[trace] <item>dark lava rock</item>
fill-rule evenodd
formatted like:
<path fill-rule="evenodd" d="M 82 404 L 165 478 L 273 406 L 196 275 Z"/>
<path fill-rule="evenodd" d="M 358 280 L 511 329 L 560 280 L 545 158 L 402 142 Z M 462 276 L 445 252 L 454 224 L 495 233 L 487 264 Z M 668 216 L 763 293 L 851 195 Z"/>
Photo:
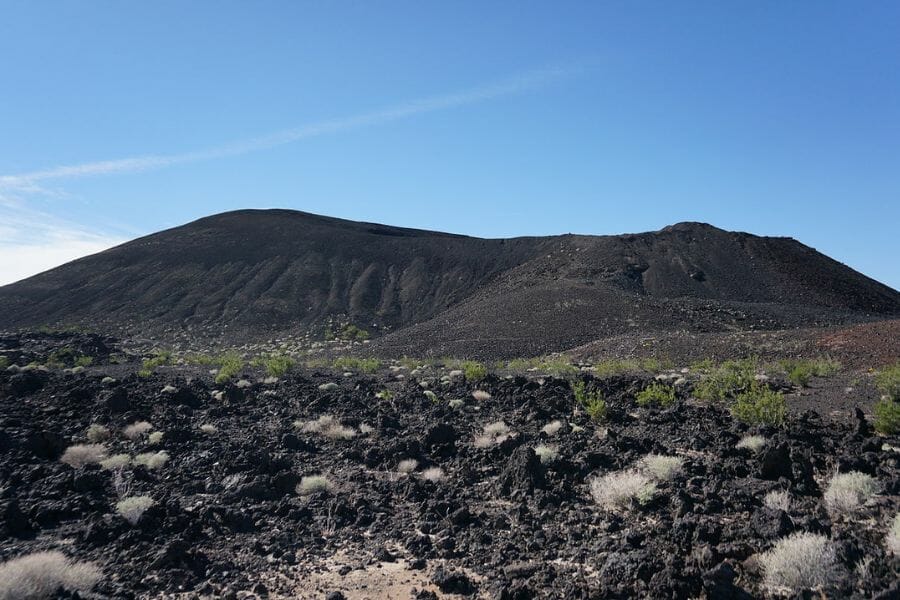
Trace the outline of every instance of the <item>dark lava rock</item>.
<path fill-rule="evenodd" d="M 130 408 L 130 403 L 126 389 L 123 387 L 118 387 L 115 389 L 106 393 L 101 396 L 101 402 L 103 405 L 109 412 L 114 414 L 127 412 Z"/>
<path fill-rule="evenodd" d="M 432 582 L 436 584 L 442 592 L 465 595 L 470 595 L 478 591 L 466 574 L 460 572 L 447 569 L 443 566 L 439 566 L 432 576 Z"/>
<path fill-rule="evenodd" d="M 793 523 L 787 513 L 781 510 L 763 507 L 754 512 L 750 521 L 750 527 L 755 534 L 760 537 L 767 540 L 771 540 L 782 537 L 793 531 L 794 528 Z"/>
<path fill-rule="evenodd" d="M 427 431 L 422 441 L 422 446 L 430 451 L 434 454 L 440 455 L 449 456 L 455 453 L 456 432 L 452 425 L 445 423 L 439 423 L 430 427 Z"/>
<path fill-rule="evenodd" d="M 14 499 L 0 503 L 0 537 L 12 536 L 15 537 L 23 537 L 31 533 L 32 529 L 28 520 L 20 508 L 19 503 Z"/>
<path fill-rule="evenodd" d="M 62 435 L 54 432 L 46 431 L 40 431 L 29 436 L 26 442 L 26 448 L 38 458 L 49 460 L 59 459 L 66 447 L 66 440 Z"/>
<path fill-rule="evenodd" d="M 504 466 L 498 478 L 498 493 L 505 497 L 524 497 L 532 493 L 536 487 L 541 487 L 545 484 L 542 467 L 540 460 L 531 448 L 526 446 L 519 446 L 512 454 Z"/>
<path fill-rule="evenodd" d="M 346 596 L 342 592 L 338 591 L 332 591 L 326 595 L 326 600 L 346 600 Z"/>
<path fill-rule="evenodd" d="M 768 480 L 777 480 L 782 477 L 790 479 L 792 476 L 792 466 L 790 452 L 787 445 L 782 444 L 768 448 L 763 452 L 760 459 L 759 474 L 760 478 Z"/>
<path fill-rule="evenodd" d="M 711 569 L 703 573 L 702 579 L 705 592 L 708 600 L 751 600 L 752 596 L 733 584 L 738 575 L 733 566 L 726 562 L 722 562 Z"/>
<path fill-rule="evenodd" d="M 8 386 L 11 397 L 30 395 L 42 389 L 47 382 L 49 376 L 38 371 L 24 371 L 16 374 L 9 378 Z"/>

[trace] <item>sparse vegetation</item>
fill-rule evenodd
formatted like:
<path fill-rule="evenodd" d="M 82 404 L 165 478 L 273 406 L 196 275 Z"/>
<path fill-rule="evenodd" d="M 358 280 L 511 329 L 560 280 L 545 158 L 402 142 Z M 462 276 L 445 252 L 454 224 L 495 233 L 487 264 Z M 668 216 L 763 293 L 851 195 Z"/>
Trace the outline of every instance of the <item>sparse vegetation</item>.
<path fill-rule="evenodd" d="M 779 426 L 783 425 L 786 414 L 786 405 L 783 395 L 779 392 L 772 390 L 760 383 L 754 382 L 747 390 L 738 394 L 731 407 L 731 414 L 738 420 L 751 425 L 760 425 Z"/>
<path fill-rule="evenodd" d="M 127 454 L 124 453 L 113 455 L 99 462 L 102 469 L 107 470 L 111 470 L 124 469 L 131 465 L 131 457 Z"/>
<path fill-rule="evenodd" d="M 655 405 L 663 407 L 671 406 L 675 401 L 675 390 L 673 386 L 668 385 L 658 382 L 654 382 L 637 394 L 636 399 L 637 404 L 641 406 L 648 406 Z"/>
<path fill-rule="evenodd" d="M 161 468 L 169 461 L 170 457 L 168 453 L 164 451 L 137 454 L 134 458 L 134 464 L 143 466 L 149 470 L 155 470 Z"/>
<path fill-rule="evenodd" d="M 555 461 L 558 457 L 558 449 L 557 447 L 541 444 L 534 448 L 534 452 L 539 458 L 542 464 L 547 464 Z"/>
<path fill-rule="evenodd" d="M 215 425 L 211 424 L 202 424 L 199 428 L 202 433 L 209 435 L 213 435 L 218 433 L 218 429 Z"/>
<path fill-rule="evenodd" d="M 482 434 L 476 437 L 473 443 L 477 448 L 484 448 L 499 444 L 506 440 L 510 435 L 510 429 L 502 420 L 484 425 Z"/>
<path fill-rule="evenodd" d="M 727 361 L 717 368 L 704 375 L 694 388 L 694 396 L 700 400 L 713 401 L 724 401 L 749 389 L 755 382 L 755 377 L 758 361 L 752 357 L 747 359 Z"/>
<path fill-rule="evenodd" d="M 438 397 L 433 391 L 429 390 L 425 390 L 423 393 L 432 403 L 436 403 L 440 401 Z"/>
<path fill-rule="evenodd" d="M 405 474 L 409 474 L 416 470 L 418 466 L 418 461 L 415 459 L 406 459 L 399 462 L 397 468 L 397 472 Z"/>
<path fill-rule="evenodd" d="M 132 525 L 136 525 L 140 520 L 144 513 L 156 503 L 150 496 L 143 495 L 141 496 L 131 496 L 121 499 L 115 506 L 116 512 Z"/>
<path fill-rule="evenodd" d="M 640 470 L 648 475 L 653 479 L 660 482 L 670 480 L 680 473 L 683 467 L 684 460 L 679 457 L 654 454 L 650 454 L 645 456 L 640 460 L 639 465 Z"/>
<path fill-rule="evenodd" d="M 215 378 L 215 383 L 220 384 L 226 383 L 239 374 L 244 369 L 244 361 L 237 353 L 228 353 L 221 356 L 217 361 L 220 365 L 218 372 Z"/>
<path fill-rule="evenodd" d="M 900 401 L 893 399 L 886 394 L 877 402 L 873 408 L 874 419 L 873 423 L 876 431 L 882 434 L 889 435 L 894 435 L 900 432 Z"/>
<path fill-rule="evenodd" d="M 164 432 L 160 431 L 156 431 L 149 434 L 147 441 L 149 445 L 156 445 L 162 442 L 164 436 Z"/>
<path fill-rule="evenodd" d="M 875 378 L 876 385 L 880 391 L 890 399 L 896 402 L 900 402 L 900 361 L 892 365 L 885 368 L 878 372 Z"/>
<path fill-rule="evenodd" d="M 563 421 L 559 420 L 555 420 L 551 422 L 546 424 L 541 430 L 544 434 L 549 436 L 553 436 L 560 432 L 564 427 Z"/>
<path fill-rule="evenodd" d="M 353 429 L 342 425 L 336 418 L 330 415 L 322 415 L 315 420 L 306 422 L 300 421 L 295 421 L 294 426 L 304 432 L 317 434 L 330 439 L 337 440 L 348 440 L 354 438 L 356 433 Z"/>
<path fill-rule="evenodd" d="M 74 468 L 79 468 L 89 464 L 94 464 L 99 463 L 107 457 L 107 450 L 105 446 L 101 444 L 80 444 L 68 447 L 60 459 L 60 461 Z"/>
<path fill-rule="evenodd" d="M 325 337 L 330 340 L 353 341 L 364 341 L 370 338 L 369 332 L 351 323 L 346 323 L 336 330 L 332 327 L 326 328 Z"/>
<path fill-rule="evenodd" d="M 832 515 L 842 515 L 854 512 L 865 503 L 868 499 L 879 491 L 880 486 L 877 480 L 870 475 L 856 471 L 852 471 L 845 473 L 837 473 L 831 479 L 823 495 L 823 499 L 826 507 Z"/>
<path fill-rule="evenodd" d="M 466 381 L 473 382 L 477 382 L 483 380 L 487 375 L 487 369 L 484 364 L 474 361 L 464 361 L 461 366 Z"/>
<path fill-rule="evenodd" d="M 332 492 L 335 486 L 326 476 L 322 475 L 303 476 L 300 482 L 297 486 L 296 490 L 299 495 L 309 495 L 318 492 Z"/>
<path fill-rule="evenodd" d="M 424 470 L 421 474 L 422 479 L 435 483 L 439 483 L 446 480 L 446 475 L 444 471 L 439 467 L 431 467 Z"/>
<path fill-rule="evenodd" d="M 381 361 L 375 358 L 339 357 L 333 361 L 333 369 L 341 371 L 353 371 L 366 374 L 376 373 L 381 367 Z"/>
<path fill-rule="evenodd" d="M 461 399 L 451 399 L 448 403 L 449 408 L 458 409 L 464 406 L 465 405 L 465 401 Z"/>
<path fill-rule="evenodd" d="M 143 360 L 142 367 L 138 374 L 142 377 L 149 377 L 157 367 L 171 364 L 172 360 L 172 352 L 167 350 L 159 350 L 152 356 Z"/>
<path fill-rule="evenodd" d="M 594 502 L 606 510 L 613 511 L 627 507 L 632 501 L 636 501 L 640 504 L 648 504 L 656 493 L 656 486 L 648 476 L 637 470 L 629 470 L 610 473 L 590 481 L 590 492 Z"/>
<path fill-rule="evenodd" d="M 273 377 L 283 377 L 295 367 L 296 363 L 290 356 L 283 354 L 273 354 L 259 357 L 252 362 L 253 366 L 264 368 L 268 376 Z"/>
<path fill-rule="evenodd" d="M 576 381 L 572 386 L 576 402 L 583 407 L 590 419 L 597 423 L 605 421 L 607 417 L 607 405 L 605 399 L 599 390 L 588 390 L 587 385 L 584 381 Z"/>
<path fill-rule="evenodd" d="M 885 543 L 889 552 L 896 556 L 900 557 L 900 512 L 898 512 L 891 522 L 885 539 Z"/>
<path fill-rule="evenodd" d="M 57 592 L 61 589 L 71 592 L 89 593 L 102 578 L 102 572 L 94 563 L 72 561 L 59 551 L 46 551 L 17 557 L 0 564 L 0 600 L 43 600 L 57 597 Z"/>
<path fill-rule="evenodd" d="M 783 360 L 779 363 L 781 367 L 786 373 L 790 381 L 796 385 L 807 388 L 812 377 L 825 377 L 833 375 L 840 370 L 841 364 L 829 358 L 821 358 L 814 360 Z"/>
<path fill-rule="evenodd" d="M 8 368 L 10 364 L 7 356 L 0 356 L 0 369 L 4 370 Z"/>
<path fill-rule="evenodd" d="M 830 585 L 839 577 L 839 565 L 834 547 L 826 536 L 817 534 L 800 532 L 779 540 L 774 547 L 760 556 L 760 562 L 764 575 L 764 586 L 772 593 L 795 593 L 804 589 Z"/>
<path fill-rule="evenodd" d="M 763 499 L 764 506 L 773 509 L 781 510 L 785 512 L 789 512 L 791 505 L 791 499 L 790 494 L 786 491 L 781 491 L 775 490 L 767 493 Z"/>
<path fill-rule="evenodd" d="M 153 428 L 152 424 L 146 421 L 138 421 L 125 427 L 123 431 L 124 436 L 133 441 L 138 439 Z"/>
<path fill-rule="evenodd" d="M 483 402 L 491 399 L 491 394 L 486 391 L 482 390 L 474 390 L 471 395 L 472 395 L 473 399 L 479 402 Z"/>
<path fill-rule="evenodd" d="M 96 423 L 90 425 L 86 431 L 86 438 L 93 443 L 99 443 L 108 440 L 111 436 L 111 432 L 106 426 Z"/>
<path fill-rule="evenodd" d="M 760 451 L 767 443 L 766 437 L 759 435 L 747 435 L 739 440 L 735 447 L 738 449 L 744 449 L 749 450 L 755 453 Z"/>

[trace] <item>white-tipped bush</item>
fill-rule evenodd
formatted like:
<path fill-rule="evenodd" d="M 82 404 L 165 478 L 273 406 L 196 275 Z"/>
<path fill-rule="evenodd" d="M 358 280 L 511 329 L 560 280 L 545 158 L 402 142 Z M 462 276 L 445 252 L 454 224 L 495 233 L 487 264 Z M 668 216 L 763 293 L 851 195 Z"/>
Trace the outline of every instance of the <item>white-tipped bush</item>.
<path fill-rule="evenodd" d="M 590 492 L 593 499 L 598 505 L 607 510 L 612 511 L 626 507 L 634 500 L 642 504 L 649 502 L 656 493 L 656 486 L 647 475 L 631 468 L 630 470 L 615 472 L 593 479 L 590 483 Z"/>
<path fill-rule="evenodd" d="M 147 441 L 149 445 L 156 445 L 162 442 L 164 435 L 164 433 L 160 431 L 156 431 L 149 434 Z"/>
<path fill-rule="evenodd" d="M 828 585 L 837 579 L 839 566 L 835 550 L 829 539 L 822 535 L 802 532 L 798 532 L 780 540 L 768 551 L 759 556 L 759 560 L 764 574 L 764 586 L 773 593 L 794 593 L 805 589 Z"/>
<path fill-rule="evenodd" d="M 432 403 L 437 403 L 439 400 L 438 396 L 432 391 L 430 390 L 425 390 L 423 393 L 429 401 L 434 402 Z"/>
<path fill-rule="evenodd" d="M 235 384 L 238 388 L 242 389 L 246 389 L 252 387 L 252 382 L 249 382 L 251 381 L 245 379 L 241 379 Z"/>
<path fill-rule="evenodd" d="M 319 491 L 330 492 L 334 490 L 334 485 L 326 476 L 320 475 L 314 475 L 302 477 L 300 482 L 297 486 L 296 490 L 299 495 L 308 495 Z"/>
<path fill-rule="evenodd" d="M 134 464 L 143 466 L 149 470 L 155 470 L 161 468 L 169 461 L 170 457 L 168 453 L 164 451 L 160 451 L 158 452 L 141 453 L 135 456 L 134 460 Z"/>
<path fill-rule="evenodd" d="M 555 461 L 558 457 L 558 449 L 552 446 L 541 444 L 534 448 L 534 452 L 539 458 L 542 464 L 547 464 Z"/>
<path fill-rule="evenodd" d="M 483 426 L 483 433 L 475 438 L 473 444 L 479 448 L 484 448 L 501 443 L 507 439 L 510 435 L 510 428 L 501 420 Z"/>
<path fill-rule="evenodd" d="M 465 405 L 465 401 L 457 398 L 458 399 L 451 399 L 448 403 L 449 408 L 457 409 L 461 408 Z"/>
<path fill-rule="evenodd" d="M 146 511 L 156 503 L 150 496 L 131 496 L 123 499 L 115 505 L 116 512 L 132 525 L 136 525 Z"/>
<path fill-rule="evenodd" d="M 123 433 L 129 440 L 136 440 L 148 432 L 154 427 L 148 421 L 139 421 L 134 423 L 133 423 L 124 428 Z"/>
<path fill-rule="evenodd" d="M 318 388 L 321 391 L 327 392 L 334 391 L 339 389 L 339 385 L 333 382 L 330 382 L 319 385 Z"/>
<path fill-rule="evenodd" d="M 102 571 L 92 563 L 72 561 L 59 551 L 35 553 L 14 558 L 0 565 L 0 600 L 39 600 L 55 598 L 58 590 L 62 588 L 68 591 L 88 592 L 101 580 Z"/>
<path fill-rule="evenodd" d="M 397 468 L 397 472 L 405 474 L 409 474 L 416 470 L 418 466 L 418 461 L 415 459 L 406 459 L 399 462 Z"/>
<path fill-rule="evenodd" d="M 845 473 L 838 473 L 833 476 L 829 483 L 823 496 L 826 507 L 832 514 L 842 514 L 854 512 L 864 504 L 870 497 L 878 492 L 880 487 L 877 480 L 867 474 L 855 471 Z"/>
<path fill-rule="evenodd" d="M 657 481 L 666 481 L 672 479 L 682 470 L 684 460 L 679 457 L 652 454 L 642 457 L 639 464 L 641 470 Z"/>
<path fill-rule="evenodd" d="M 758 435 L 748 435 L 739 440 L 735 447 L 738 449 L 745 449 L 754 452 L 759 452 L 767 444 L 767 440 L 765 437 Z"/>
<path fill-rule="evenodd" d="M 109 429 L 103 425 L 96 423 L 90 425 L 86 431 L 86 438 L 93 443 L 100 443 L 106 441 L 111 437 L 111 433 Z"/>
<path fill-rule="evenodd" d="M 786 512 L 790 512 L 791 502 L 790 494 L 786 491 L 770 491 L 765 496 L 762 503 L 767 507 L 771 509 L 781 510 Z"/>
<path fill-rule="evenodd" d="M 899 511 L 892 521 L 885 540 L 886 545 L 889 551 L 896 556 L 900 557 L 900 513 Z"/>
<path fill-rule="evenodd" d="M 106 470 L 114 470 L 127 468 L 131 463 L 131 457 L 127 454 L 117 454 L 103 460 L 99 463 L 101 467 Z"/>
<path fill-rule="evenodd" d="M 421 477 L 426 480 L 437 483 L 444 481 L 446 478 L 445 472 L 439 467 L 431 467 L 421 472 Z"/>
<path fill-rule="evenodd" d="M 554 420 L 543 427 L 541 431 L 545 434 L 549 436 L 553 436 L 560 432 L 560 430 L 564 427 L 564 423 L 560 420 Z"/>
<path fill-rule="evenodd" d="M 162 393 L 167 394 L 175 394 L 178 390 L 177 388 L 171 385 L 167 385 L 162 388 Z"/>
<path fill-rule="evenodd" d="M 369 435 L 375 432 L 374 426 L 364 423 L 359 425 L 359 432 L 363 435 Z"/>
<path fill-rule="evenodd" d="M 201 432 L 208 435 L 212 435 L 217 433 L 218 429 L 215 425 L 209 424 L 204 424 L 199 427 Z"/>
<path fill-rule="evenodd" d="M 294 426 L 304 432 L 317 434 L 335 440 L 349 440 L 356 436 L 356 431 L 351 428 L 343 426 L 337 419 L 330 415 L 323 415 L 315 420 L 306 422 L 298 421 L 294 422 Z"/>
<path fill-rule="evenodd" d="M 67 448 L 60 460 L 62 462 L 74 468 L 79 468 L 89 464 L 98 463 L 107 458 L 107 450 L 105 446 L 101 444 L 79 444 Z"/>
<path fill-rule="evenodd" d="M 486 391 L 482 390 L 474 390 L 471 395 L 477 401 L 481 402 L 486 401 L 491 399 L 491 394 Z"/>

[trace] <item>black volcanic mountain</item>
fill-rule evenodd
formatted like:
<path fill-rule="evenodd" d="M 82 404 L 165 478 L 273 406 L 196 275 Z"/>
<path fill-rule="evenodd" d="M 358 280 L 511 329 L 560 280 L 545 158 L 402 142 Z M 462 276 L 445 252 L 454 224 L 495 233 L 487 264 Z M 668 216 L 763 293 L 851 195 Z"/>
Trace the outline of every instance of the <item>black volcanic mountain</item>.
<path fill-rule="evenodd" d="M 416 355 L 428 353 L 466 354 L 529 355 L 570 348 L 600 338 L 630 332 L 721 331 L 833 325 L 900 316 L 900 294 L 790 238 L 771 238 L 724 231 L 703 223 L 680 223 L 657 232 L 611 236 L 570 235 L 506 239 L 485 239 L 342 220 L 286 210 L 243 210 L 213 216 L 138 239 L 0 289 L 0 329 L 77 323 L 110 331 L 159 337 L 190 334 L 230 341 L 305 333 L 320 335 L 329 319 L 352 322 L 380 337 L 372 346 L 386 352 Z"/>

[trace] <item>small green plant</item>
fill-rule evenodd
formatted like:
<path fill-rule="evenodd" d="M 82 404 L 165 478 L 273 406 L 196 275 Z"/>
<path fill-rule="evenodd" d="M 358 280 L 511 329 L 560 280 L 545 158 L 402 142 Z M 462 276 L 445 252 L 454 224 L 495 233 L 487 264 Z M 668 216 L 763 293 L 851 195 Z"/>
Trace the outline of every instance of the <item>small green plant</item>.
<path fill-rule="evenodd" d="M 636 397 L 637 404 L 644 407 L 654 405 L 665 407 L 671 406 L 675 401 L 675 392 L 674 387 L 659 382 L 655 382 L 638 393 Z"/>
<path fill-rule="evenodd" d="M 598 390 L 588 391 L 585 381 L 576 381 L 572 387 L 576 401 L 583 407 L 592 421 L 599 422 L 606 420 L 607 416 L 607 405 L 602 393 Z"/>
<path fill-rule="evenodd" d="M 763 425 L 780 426 L 784 423 L 786 411 L 786 405 L 783 395 L 779 392 L 770 389 L 764 385 L 754 382 L 746 391 L 739 393 L 731 407 L 731 413 L 735 419 L 751 425 Z"/>
<path fill-rule="evenodd" d="M 838 362 L 828 358 L 812 360 L 783 360 L 779 363 L 781 367 L 787 374 L 790 381 L 796 385 L 807 388 L 812 377 L 827 377 L 838 372 L 841 366 Z"/>
<path fill-rule="evenodd" d="M 873 408 L 874 418 L 874 426 L 876 431 L 882 434 L 889 435 L 893 435 L 900 432 L 900 401 L 893 399 L 886 395 L 877 402 Z"/>
<path fill-rule="evenodd" d="M 184 357 L 184 362 L 189 365 L 209 366 L 214 365 L 217 363 L 215 356 L 208 354 L 189 354 Z"/>
<path fill-rule="evenodd" d="M 710 401 L 723 401 L 750 389 L 754 385 L 757 365 L 757 360 L 752 358 L 735 361 L 727 361 L 719 367 L 705 375 L 697 384 L 694 389 L 694 396 L 699 399 Z"/>
<path fill-rule="evenodd" d="M 219 357 L 218 362 L 220 363 L 220 367 L 214 381 L 218 384 L 223 384 L 229 381 L 235 376 L 244 368 L 244 362 L 242 358 L 235 353 L 229 353 Z"/>
<path fill-rule="evenodd" d="M 339 357 L 333 361 L 333 369 L 341 371 L 356 371 L 362 373 L 371 374 L 377 372 L 381 366 L 381 362 L 375 358 Z"/>
<path fill-rule="evenodd" d="M 93 357 L 88 356 L 84 355 L 80 355 L 75 358 L 74 363 L 74 367 L 86 367 L 90 366 L 93 362 Z"/>
<path fill-rule="evenodd" d="M 481 381 L 483 379 L 487 376 L 487 368 L 482 363 L 474 361 L 465 361 L 461 365 L 466 381 L 475 382 Z"/>
<path fill-rule="evenodd" d="M 381 400 L 389 401 L 394 398 L 394 394 L 390 389 L 385 389 L 375 393 L 375 397 Z"/>
<path fill-rule="evenodd" d="M 0 369 L 5 369 L 10 365 L 8 357 L 4 356 L 0 356 Z"/>
<path fill-rule="evenodd" d="M 283 354 L 276 354 L 257 358 L 254 362 L 254 366 L 259 366 L 264 368 L 268 376 L 275 377 L 282 377 L 294 368 L 296 362 L 290 357 Z"/>
<path fill-rule="evenodd" d="M 881 370 L 876 376 L 875 381 L 878 388 L 882 393 L 886 395 L 892 400 L 896 402 L 900 402 L 900 361 Z"/>
<path fill-rule="evenodd" d="M 325 338 L 331 340 L 354 341 L 361 341 L 368 340 L 370 336 L 369 332 L 351 323 L 348 323 L 335 330 L 333 326 L 326 327 Z"/>

